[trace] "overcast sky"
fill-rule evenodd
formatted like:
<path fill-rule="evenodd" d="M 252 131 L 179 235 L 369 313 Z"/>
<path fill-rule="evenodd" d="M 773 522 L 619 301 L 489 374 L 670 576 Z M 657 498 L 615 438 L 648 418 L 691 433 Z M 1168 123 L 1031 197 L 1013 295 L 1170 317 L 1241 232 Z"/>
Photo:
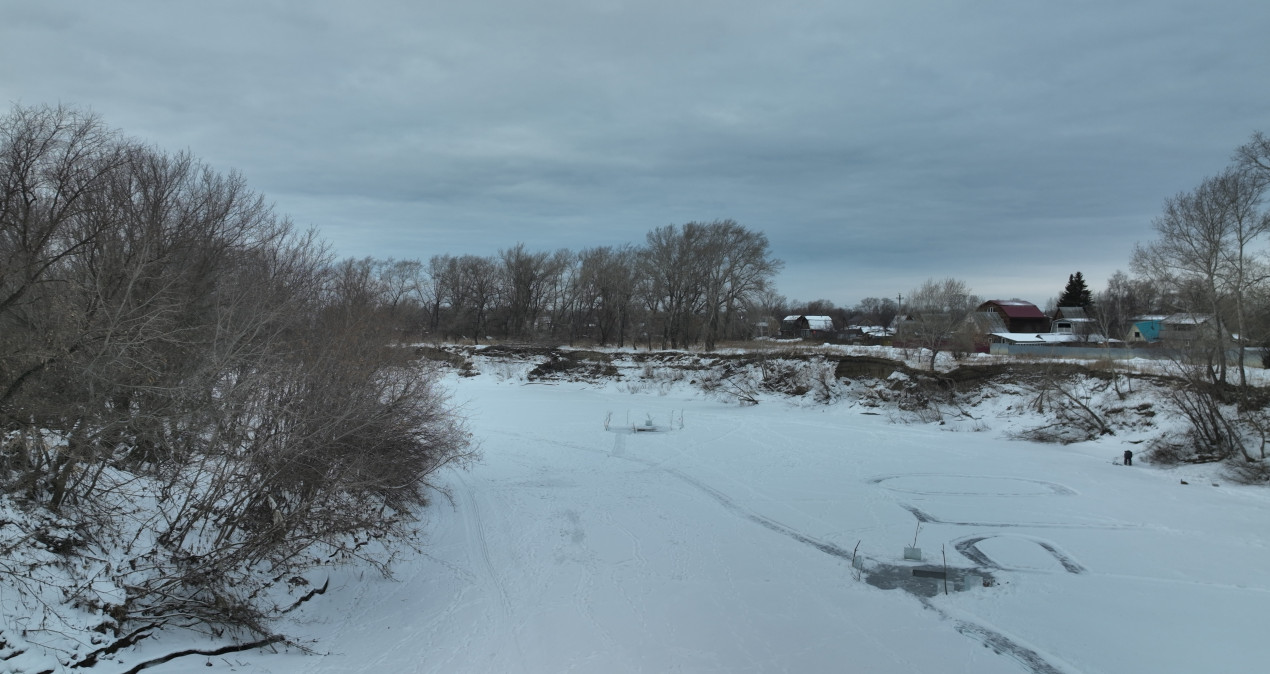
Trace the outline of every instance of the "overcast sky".
<path fill-rule="evenodd" d="M 793 299 L 827 299 L 847 307 L 864 297 L 904 294 L 928 277 L 958 277 L 984 298 L 1022 297 L 1043 305 L 1080 269 L 1097 291 L 1116 268 L 1127 269 L 1133 244 L 1153 238 L 1151 223 L 1165 199 L 1220 170 L 1254 130 L 1270 132 L 1270 3 L 1265 0 L 977 0 L 972 1 L 586 0 L 213 0 L 0 0 L 0 101 L 11 105 L 68 104 L 97 112 L 108 125 L 167 151 L 189 150 L 218 169 L 237 170 L 300 226 L 317 228 L 340 256 L 424 259 L 442 253 L 492 255 L 521 241 L 534 252 L 642 242 L 648 230 L 664 225 L 729 218 L 767 235 L 775 256 L 785 261 L 777 291 Z"/>

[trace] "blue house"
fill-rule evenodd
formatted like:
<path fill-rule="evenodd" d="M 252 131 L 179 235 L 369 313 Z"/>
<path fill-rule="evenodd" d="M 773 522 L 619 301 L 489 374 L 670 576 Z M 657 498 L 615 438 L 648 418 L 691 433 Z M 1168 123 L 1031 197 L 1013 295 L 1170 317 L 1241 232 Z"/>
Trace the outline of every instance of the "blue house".
<path fill-rule="evenodd" d="M 1165 317 L 1148 317 L 1144 316 L 1132 324 L 1128 341 L 1154 343 L 1160 341 L 1163 323 Z"/>

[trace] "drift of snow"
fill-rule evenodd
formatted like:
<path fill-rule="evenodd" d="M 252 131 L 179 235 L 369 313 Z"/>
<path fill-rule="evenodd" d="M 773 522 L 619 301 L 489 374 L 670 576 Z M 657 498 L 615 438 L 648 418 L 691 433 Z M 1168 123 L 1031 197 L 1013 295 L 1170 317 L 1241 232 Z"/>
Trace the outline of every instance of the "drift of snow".
<path fill-rule="evenodd" d="M 1074 673 L 1262 671 L 1270 655 L 1263 622 L 1270 602 L 1270 496 L 1264 488 L 1229 485 L 1210 467 L 1171 469 L 1114 463 L 1132 438 L 1121 435 L 1070 445 L 1036 444 L 1005 437 L 1029 421 L 1007 395 L 982 401 L 971 424 L 899 424 L 847 399 L 827 405 L 773 395 L 750 407 L 722 402 L 685 385 L 652 386 L 623 383 L 527 383 L 517 366 L 504 363 L 449 382 L 469 417 L 485 459 L 470 470 L 446 475 L 454 501 L 438 500 L 427 516 L 423 553 L 402 560 L 392 581 L 358 569 L 334 571 L 328 593 L 304 605 L 284 630 L 315 652 L 286 648 L 176 659 L 146 672 L 736 672 L 1001 672 Z M 177 650 L 221 646 L 168 634 L 150 640 L 98 668 L 122 668 Z M 989 580 L 959 591 L 935 578 L 911 580 L 912 568 L 941 572 L 945 555 L 955 585 L 973 573 Z M 911 591 L 874 587 L 886 575 L 905 578 Z M 904 561 L 904 548 L 916 545 L 925 561 Z"/>

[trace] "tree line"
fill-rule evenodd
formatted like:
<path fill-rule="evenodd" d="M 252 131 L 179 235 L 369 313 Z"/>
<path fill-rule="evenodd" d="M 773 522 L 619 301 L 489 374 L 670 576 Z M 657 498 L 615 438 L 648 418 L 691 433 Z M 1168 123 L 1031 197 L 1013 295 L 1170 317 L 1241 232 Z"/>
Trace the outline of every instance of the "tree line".
<path fill-rule="evenodd" d="M 666 225 L 649 231 L 643 245 L 602 246 L 582 250 L 530 251 L 521 242 L 492 256 L 441 254 L 422 260 L 346 259 L 338 265 L 340 275 L 353 286 L 369 290 L 360 302 L 388 317 L 403 339 L 548 341 L 573 343 L 579 340 L 607 345 L 655 344 L 663 349 L 701 345 L 711 350 L 722 341 L 754 337 L 757 323 L 767 315 L 763 300 L 773 294 L 772 282 L 783 263 L 772 257 L 766 236 L 730 220 Z"/>

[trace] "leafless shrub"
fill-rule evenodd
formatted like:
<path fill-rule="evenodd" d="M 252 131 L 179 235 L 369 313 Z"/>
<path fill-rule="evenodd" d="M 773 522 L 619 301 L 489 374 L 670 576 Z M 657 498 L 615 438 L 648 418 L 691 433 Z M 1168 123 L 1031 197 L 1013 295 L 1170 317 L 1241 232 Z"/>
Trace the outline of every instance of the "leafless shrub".
<path fill-rule="evenodd" d="M 1228 406 L 1223 401 L 1221 387 L 1209 381 L 1207 376 L 1196 367 L 1183 370 L 1184 377 L 1177 385 L 1167 389 L 1166 396 L 1172 407 L 1189 422 L 1188 434 L 1192 451 L 1189 460 L 1202 462 L 1223 460 L 1243 451 L 1243 444 L 1236 420 L 1227 411 Z"/>
<path fill-rule="evenodd" d="M 736 402 L 745 405 L 758 405 L 760 392 L 763 382 L 761 376 L 748 368 L 731 363 L 726 363 L 722 366 L 707 370 L 701 373 L 697 380 L 702 390 L 727 401 Z"/>
<path fill-rule="evenodd" d="M 1227 475 L 1233 480 L 1242 484 L 1257 485 L 1263 485 L 1270 484 L 1270 464 L 1263 460 L 1257 461 L 1247 460 L 1249 461 L 1236 461 L 1229 464 L 1226 470 Z"/>
<path fill-rule="evenodd" d="M 52 546 L 58 555 L 75 555 L 82 544 L 122 549 L 129 563 L 103 579 L 125 589 L 126 598 L 109 611 L 118 624 L 141 629 L 172 623 L 234 624 L 262 632 L 275 610 L 261 599 L 268 586 L 333 558 L 366 557 L 369 543 L 406 543 L 412 514 L 428 499 L 430 477 L 442 466 L 471 458 L 467 434 L 427 369 L 412 361 L 411 351 L 390 345 L 400 336 L 359 263 L 333 263 L 313 236 L 296 232 L 236 175 L 220 175 L 186 154 L 170 155 L 120 140 L 91 118 L 63 110 L 19 108 L 0 122 L 0 490 L 34 515 L 77 522 L 76 535 Z"/>
<path fill-rule="evenodd" d="M 823 360 L 812 364 L 812 392 L 817 403 L 828 404 L 836 400 L 839 394 L 839 384 L 836 374 L 836 365 Z"/>
<path fill-rule="evenodd" d="M 1098 407 L 1095 397 L 1108 384 L 1085 376 L 1066 373 L 1048 372 L 1034 378 L 1035 394 L 1030 404 L 1036 412 L 1048 416 L 1052 421 L 1047 424 L 1020 432 L 1017 437 L 1036 441 L 1066 444 L 1094 439 L 1100 436 L 1115 434 Z"/>
<path fill-rule="evenodd" d="M 763 389 L 773 392 L 796 396 L 804 395 L 810 391 L 810 380 L 805 363 L 795 361 L 777 360 L 761 358 L 758 364 L 760 372 L 760 385 Z"/>

